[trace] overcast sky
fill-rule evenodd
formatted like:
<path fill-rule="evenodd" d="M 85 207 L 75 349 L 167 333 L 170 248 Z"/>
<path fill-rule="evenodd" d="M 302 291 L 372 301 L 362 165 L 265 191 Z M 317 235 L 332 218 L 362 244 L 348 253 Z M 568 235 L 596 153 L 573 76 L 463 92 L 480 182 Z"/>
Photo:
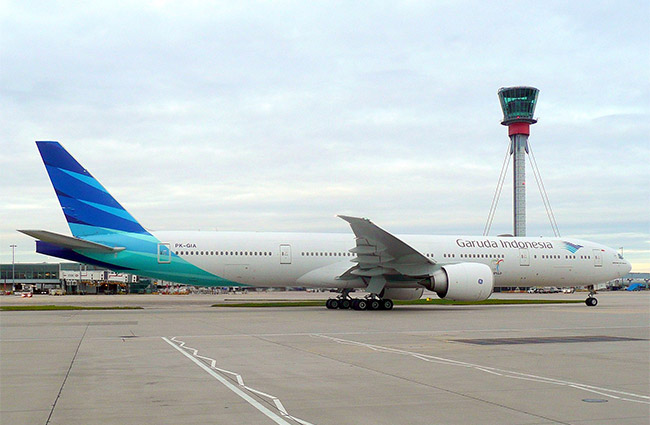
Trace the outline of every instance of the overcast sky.
<path fill-rule="evenodd" d="M 58 140 L 148 229 L 253 230 L 351 232 L 335 214 L 363 215 L 393 233 L 452 234 L 482 234 L 509 140 L 496 93 L 501 86 L 531 85 L 540 89 L 537 111 L 539 122 L 531 127 L 530 139 L 562 236 L 593 240 L 624 251 L 636 271 L 650 271 L 650 33 L 650 6 L 645 2 L 508 2 L 501 5 L 483 1 L 387 2 L 177 2 L 167 1 L 21 2 L 3 1 L 0 12 L 0 262 L 11 262 L 10 244 L 17 244 L 16 262 L 58 261 L 35 253 L 33 240 L 14 231 L 25 227 L 70 233 L 35 145 L 34 140 Z M 553 235 L 528 164 L 528 236 Z M 512 177 L 509 171 L 491 234 L 512 233 Z"/>

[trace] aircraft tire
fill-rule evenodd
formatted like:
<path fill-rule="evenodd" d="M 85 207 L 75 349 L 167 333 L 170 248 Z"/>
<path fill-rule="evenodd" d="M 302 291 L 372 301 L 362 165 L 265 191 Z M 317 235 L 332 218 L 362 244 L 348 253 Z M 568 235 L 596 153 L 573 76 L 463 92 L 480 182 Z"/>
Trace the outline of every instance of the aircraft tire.
<path fill-rule="evenodd" d="M 351 307 L 351 303 L 349 299 L 345 299 L 341 300 L 339 305 L 339 309 L 348 309 Z"/>
<path fill-rule="evenodd" d="M 368 308 L 368 301 L 364 299 L 359 299 L 357 303 L 358 310 L 367 310 Z"/>
<path fill-rule="evenodd" d="M 585 301 L 586 305 L 591 307 L 596 306 L 598 302 L 596 298 L 594 297 L 588 297 Z"/>
<path fill-rule="evenodd" d="M 383 299 L 380 301 L 381 305 L 381 309 L 384 310 L 390 310 L 392 309 L 394 304 L 392 300 L 390 299 Z"/>
<path fill-rule="evenodd" d="M 334 298 L 335 299 L 331 299 L 331 304 L 330 302 L 331 308 L 332 309 L 338 309 L 340 305 L 340 301 L 338 299 Z"/>
<path fill-rule="evenodd" d="M 375 299 L 373 299 L 368 302 L 368 309 L 371 310 L 379 310 L 381 306 L 380 301 Z"/>
<path fill-rule="evenodd" d="M 326 308 L 329 309 L 333 309 L 333 306 L 332 308 L 331 303 L 332 299 L 328 299 L 326 302 Z"/>

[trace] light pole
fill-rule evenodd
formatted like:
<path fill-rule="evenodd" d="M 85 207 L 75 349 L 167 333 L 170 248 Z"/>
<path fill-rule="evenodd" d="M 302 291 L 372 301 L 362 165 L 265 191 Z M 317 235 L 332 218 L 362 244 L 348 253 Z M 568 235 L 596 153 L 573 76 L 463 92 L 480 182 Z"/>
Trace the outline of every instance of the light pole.
<path fill-rule="evenodd" d="M 15 248 L 18 246 L 14 244 L 9 245 L 12 249 L 12 290 L 15 290 Z"/>

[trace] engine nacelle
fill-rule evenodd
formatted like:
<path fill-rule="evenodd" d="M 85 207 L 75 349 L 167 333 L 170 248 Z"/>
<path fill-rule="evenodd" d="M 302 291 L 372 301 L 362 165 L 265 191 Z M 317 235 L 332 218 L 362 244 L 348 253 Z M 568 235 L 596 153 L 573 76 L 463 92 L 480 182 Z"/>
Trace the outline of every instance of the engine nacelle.
<path fill-rule="evenodd" d="M 427 289 L 433 290 L 440 298 L 459 301 L 479 301 L 487 299 L 492 293 L 494 284 L 493 275 L 491 268 L 485 264 L 479 263 L 461 263 L 455 264 L 445 265 L 434 273 L 428 280 L 421 282 Z"/>

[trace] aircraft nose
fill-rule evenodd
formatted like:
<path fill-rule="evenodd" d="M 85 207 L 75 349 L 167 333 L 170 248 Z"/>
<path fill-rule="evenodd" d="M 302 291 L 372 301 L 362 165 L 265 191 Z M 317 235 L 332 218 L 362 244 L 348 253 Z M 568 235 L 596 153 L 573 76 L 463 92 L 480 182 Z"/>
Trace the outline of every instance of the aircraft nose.
<path fill-rule="evenodd" d="M 624 269 L 624 275 L 625 275 L 631 272 L 632 267 L 630 262 L 626 260 L 625 259 L 625 264 L 626 262 Z"/>

